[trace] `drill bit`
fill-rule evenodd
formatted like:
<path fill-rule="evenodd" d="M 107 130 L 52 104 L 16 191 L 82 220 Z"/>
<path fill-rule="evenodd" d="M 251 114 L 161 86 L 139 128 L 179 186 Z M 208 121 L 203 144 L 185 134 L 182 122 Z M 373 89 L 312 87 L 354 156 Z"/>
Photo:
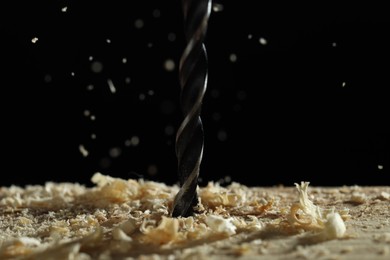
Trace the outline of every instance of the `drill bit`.
<path fill-rule="evenodd" d="M 200 165 L 202 160 L 204 139 L 202 122 L 200 116 L 202 102 L 207 86 L 207 55 L 205 46 L 203 42 L 206 34 L 208 22 L 211 10 L 211 0 L 182 0 L 184 19 L 184 30 L 187 43 L 186 47 L 180 59 L 179 73 L 179 77 L 181 89 L 180 100 L 181 109 L 184 115 L 184 119 L 177 132 L 176 137 L 176 154 L 178 161 L 178 171 L 180 186 L 181 187 L 174 200 L 172 216 L 176 217 L 180 216 L 185 217 L 192 215 L 194 206 L 198 205 L 197 187 Z"/>

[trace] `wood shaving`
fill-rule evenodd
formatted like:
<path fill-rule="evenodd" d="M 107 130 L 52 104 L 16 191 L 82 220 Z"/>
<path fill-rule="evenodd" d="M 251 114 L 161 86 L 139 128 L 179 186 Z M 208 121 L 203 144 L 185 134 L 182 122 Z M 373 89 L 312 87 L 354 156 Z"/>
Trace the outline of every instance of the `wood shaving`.
<path fill-rule="evenodd" d="M 351 201 L 352 203 L 361 204 L 365 203 L 367 201 L 367 197 L 364 193 L 358 192 L 353 192 L 351 197 Z"/>
<path fill-rule="evenodd" d="M 297 225 L 302 227 L 306 229 L 311 229 L 320 231 L 319 235 L 324 239 L 334 239 L 343 237 L 346 231 L 346 227 L 342 218 L 338 212 L 334 212 L 334 208 L 328 209 L 323 209 L 317 206 L 309 199 L 308 194 L 308 190 L 309 182 L 303 182 L 300 184 L 295 184 L 297 189 L 299 193 L 299 202 L 292 205 L 288 219 L 291 225 Z M 343 216 L 347 213 L 343 212 Z"/>
<path fill-rule="evenodd" d="M 379 199 L 384 200 L 390 200 L 390 193 L 385 192 L 381 192 L 379 196 L 378 197 Z"/>

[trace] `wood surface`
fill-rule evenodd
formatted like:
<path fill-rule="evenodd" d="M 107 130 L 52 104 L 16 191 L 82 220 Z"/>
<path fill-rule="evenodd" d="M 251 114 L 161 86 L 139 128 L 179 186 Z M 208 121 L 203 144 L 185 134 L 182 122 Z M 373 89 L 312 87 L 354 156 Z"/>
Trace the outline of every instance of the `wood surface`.
<path fill-rule="evenodd" d="M 325 212 L 339 212 L 345 223 L 346 230 L 340 237 L 324 236 L 326 224 L 316 223 L 300 224 L 290 219 L 295 218 L 304 222 L 308 220 L 303 210 L 292 211 L 299 206 L 299 190 L 295 187 L 248 187 L 235 183 L 225 188 L 213 183 L 199 189 L 201 200 L 198 212 L 194 217 L 174 219 L 169 217 L 173 198 L 179 187 L 152 182 L 116 179 L 98 174 L 92 177 L 97 186 L 90 188 L 71 183 L 48 183 L 43 186 L 15 187 L 0 187 L 0 259 L 355 259 L 390 259 L 390 187 L 362 187 L 358 186 L 332 187 L 308 187 L 307 196 L 314 205 Z"/>

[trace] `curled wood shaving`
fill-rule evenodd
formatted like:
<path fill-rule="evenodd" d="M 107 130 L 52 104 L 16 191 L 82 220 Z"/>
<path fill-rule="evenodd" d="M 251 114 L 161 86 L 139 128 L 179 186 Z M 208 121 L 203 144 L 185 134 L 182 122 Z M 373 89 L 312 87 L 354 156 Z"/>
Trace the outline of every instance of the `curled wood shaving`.
<path fill-rule="evenodd" d="M 308 190 L 309 182 L 301 182 L 301 184 L 295 184 L 297 189 L 299 193 L 299 202 L 292 205 L 290 209 L 290 213 L 287 218 L 291 225 L 297 225 L 303 227 L 308 230 L 314 230 L 319 232 L 320 236 L 324 239 L 331 239 L 340 238 L 344 236 L 346 231 L 346 227 L 344 222 L 340 214 L 336 212 L 334 208 L 328 210 L 322 209 L 314 204 L 308 197 Z"/>

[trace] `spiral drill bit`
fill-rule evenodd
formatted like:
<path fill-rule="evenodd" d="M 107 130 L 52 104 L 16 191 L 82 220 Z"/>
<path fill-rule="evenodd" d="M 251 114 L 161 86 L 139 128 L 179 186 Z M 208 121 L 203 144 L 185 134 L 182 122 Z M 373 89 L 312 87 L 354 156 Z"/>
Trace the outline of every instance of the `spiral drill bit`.
<path fill-rule="evenodd" d="M 206 34 L 208 22 L 211 10 L 211 0 L 182 0 L 184 19 L 184 28 L 187 45 L 180 59 L 179 76 L 181 88 L 180 101 L 181 109 L 184 115 L 184 119 L 177 132 L 176 137 L 176 155 L 178 159 L 178 171 L 180 186 L 181 187 L 174 200 L 172 216 L 175 217 L 181 216 L 186 217 L 192 215 L 194 206 L 198 205 L 197 187 L 200 164 L 202 159 L 204 138 L 203 133 L 203 127 L 200 115 L 202 101 L 207 87 L 207 56 L 206 49 L 203 42 Z"/>

